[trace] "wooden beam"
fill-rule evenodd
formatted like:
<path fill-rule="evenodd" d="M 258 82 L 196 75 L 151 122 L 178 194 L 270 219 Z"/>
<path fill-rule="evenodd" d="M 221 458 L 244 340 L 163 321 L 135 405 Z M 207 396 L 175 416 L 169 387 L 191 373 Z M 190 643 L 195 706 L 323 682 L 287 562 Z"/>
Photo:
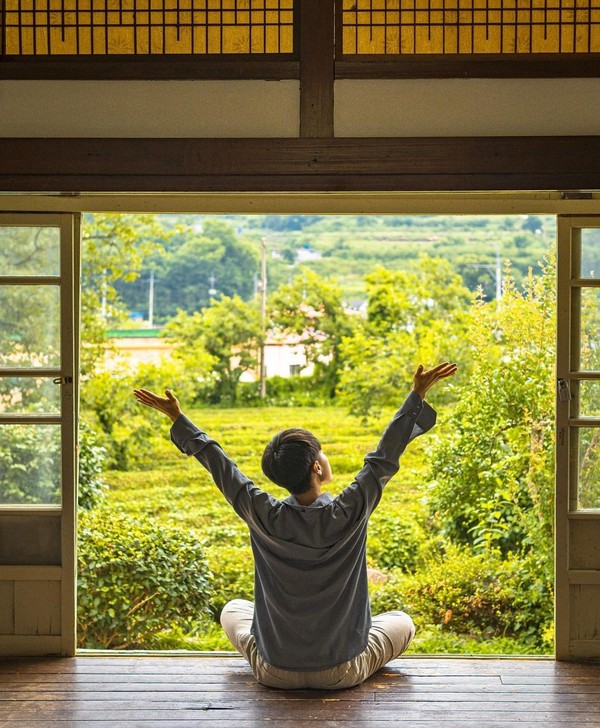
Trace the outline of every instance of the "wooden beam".
<path fill-rule="evenodd" d="M 333 137 L 334 131 L 333 113 L 334 103 L 334 0 L 301 0 L 300 7 L 300 136 L 316 138 L 321 137 Z"/>
<path fill-rule="evenodd" d="M 256 58 L 244 58 L 192 56 L 141 56 L 116 58 L 112 56 L 100 57 L 71 57 L 66 60 L 59 56 L 5 57 L 0 60 L 0 79 L 52 79 L 67 80 L 110 79 L 125 80 L 220 79 L 231 80 L 250 79 L 275 80 L 299 78 L 299 62 L 284 55 L 285 61 L 272 54 Z"/>
<path fill-rule="evenodd" d="M 0 191 L 94 192 L 161 191 L 187 192 L 204 191 L 435 191 L 600 189 L 600 136 L 581 137 L 503 137 L 280 139 L 130 139 L 0 138 Z"/>
<path fill-rule="evenodd" d="M 335 79 L 407 79 L 430 78 L 549 78 L 594 77 L 600 76 L 600 53 L 585 54 L 531 54 L 526 56 L 522 54 L 431 55 L 369 56 L 345 56 L 335 63 Z"/>

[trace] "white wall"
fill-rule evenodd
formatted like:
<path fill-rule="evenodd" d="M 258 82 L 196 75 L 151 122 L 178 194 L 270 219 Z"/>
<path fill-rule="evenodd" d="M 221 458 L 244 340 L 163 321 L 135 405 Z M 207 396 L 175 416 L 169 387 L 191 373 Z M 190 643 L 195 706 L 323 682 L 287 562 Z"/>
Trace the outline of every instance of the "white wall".
<path fill-rule="evenodd" d="M 299 81 L 0 81 L 0 137 L 297 137 L 299 132 Z M 340 137 L 393 136 L 600 135 L 600 79 L 430 79 L 426 80 L 340 80 L 335 83 L 335 134 Z"/>
<path fill-rule="evenodd" d="M 299 134 L 299 81 L 6 81 L 0 81 L 0 137 L 293 137 Z"/>
<path fill-rule="evenodd" d="M 600 78 L 588 79 L 440 79 L 418 80 L 340 80 L 335 83 L 335 134 L 342 137 L 369 136 L 494 136 L 545 135 L 600 135 Z"/>

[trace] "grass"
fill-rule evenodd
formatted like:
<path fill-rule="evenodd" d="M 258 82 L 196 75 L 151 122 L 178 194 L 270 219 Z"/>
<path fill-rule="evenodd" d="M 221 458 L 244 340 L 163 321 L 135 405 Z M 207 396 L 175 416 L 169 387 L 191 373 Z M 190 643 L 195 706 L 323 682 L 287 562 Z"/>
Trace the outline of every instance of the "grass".
<path fill-rule="evenodd" d="M 260 462 L 265 445 L 275 432 L 294 426 L 308 428 L 319 438 L 332 466 L 335 481 L 326 489 L 335 495 L 351 482 L 355 474 L 362 466 L 365 454 L 374 448 L 393 411 L 389 410 L 366 427 L 340 407 L 323 408 L 199 409 L 188 411 L 191 419 L 218 441 L 242 471 L 258 485 L 281 499 L 289 494 L 267 480 L 261 471 Z M 149 515 L 196 530 L 200 537 L 210 540 L 217 526 L 246 530 L 245 526 L 218 492 L 209 475 L 196 460 L 181 454 L 169 440 L 169 428 L 165 419 L 164 438 L 155 451 L 141 454 L 138 470 L 125 472 L 113 471 L 107 473 L 105 479 L 110 486 L 108 502 L 117 509 L 132 515 Z M 381 509 L 387 504 L 410 506 L 418 497 L 418 488 L 423 472 L 423 440 L 416 440 L 408 449 L 403 459 L 400 473 L 389 484 Z"/>

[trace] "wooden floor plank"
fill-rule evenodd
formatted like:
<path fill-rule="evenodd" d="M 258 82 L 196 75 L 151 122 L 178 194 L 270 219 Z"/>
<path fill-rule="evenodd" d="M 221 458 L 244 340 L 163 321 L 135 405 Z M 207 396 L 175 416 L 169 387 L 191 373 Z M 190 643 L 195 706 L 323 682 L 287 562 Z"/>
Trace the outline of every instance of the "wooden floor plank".
<path fill-rule="evenodd" d="M 265 700 L 298 700 L 308 697 L 324 698 L 331 695 L 331 691 L 290 691 L 262 689 L 256 684 L 233 689 L 218 685 L 198 685 L 195 689 L 179 686 L 116 684 L 91 684 L 87 685 L 67 686 L 44 685 L 41 690 L 39 684 L 26 686 L 14 683 L 10 689 L 0 691 L 0 700 L 30 699 L 44 700 L 73 698 L 84 699 L 106 699 L 106 694 L 127 700 L 132 696 L 161 699 L 191 699 L 203 696 L 211 700 L 223 695 L 236 700 L 258 699 Z M 559 696 L 563 700 L 600 700 L 600 692 L 596 686 L 567 686 L 558 690 L 550 686 L 515 686 L 494 688 L 490 686 L 481 688 L 470 686 L 457 687 L 441 684 L 424 686 L 410 685 L 397 688 L 378 687 L 374 692 L 351 690 L 335 691 L 336 698 L 355 702 L 369 700 L 392 702 L 411 700 L 429 701 L 442 694 L 445 700 L 456 700 L 459 695 L 465 700 L 475 700 L 480 696 L 492 696 L 499 700 L 515 699 L 524 702 L 540 700 L 545 696 Z"/>
<path fill-rule="evenodd" d="M 372 714 L 402 713 L 417 709 L 427 713 L 432 712 L 458 711 L 485 714 L 494 713 L 499 715 L 514 712 L 516 708 L 524 713 L 537 712 L 578 714 L 583 712 L 600 718 L 600 702 L 586 703 L 571 701 L 566 704 L 560 699 L 531 701 L 525 704 L 518 700 L 496 700 L 492 698 L 478 701 L 449 700 L 440 694 L 437 700 L 365 701 L 345 701 L 337 698 L 288 700 L 286 706 L 281 706 L 277 701 L 244 699 L 236 701 L 222 697 L 216 700 L 210 697 L 177 698 L 176 700 L 120 698 L 89 700 L 91 699 L 8 700 L 0 703 L 0 717 L 13 717 L 18 713 L 35 715 L 40 712 L 48 716 L 74 712 L 89 714 L 100 712 L 105 714 L 134 713 L 180 711 L 236 711 L 242 714 L 249 710 L 267 713 L 284 709 L 290 714 L 308 712 L 314 712 L 324 716 L 333 710 L 340 715 L 355 711 Z"/>
<path fill-rule="evenodd" d="M 226 717 L 244 726 L 253 721 L 263 721 L 263 725 L 270 725 L 274 719 L 285 717 L 297 721 L 297 727 L 305 724 L 313 726 L 320 725 L 324 721 L 337 721 L 338 726 L 345 723 L 349 726 L 361 721 L 395 721 L 402 722 L 420 720 L 434 721 L 444 726 L 447 720 L 463 721 L 463 726 L 472 723 L 486 727 L 490 721 L 502 721 L 506 724 L 519 723 L 528 725 L 553 723 L 567 725 L 600 725 L 600 713 L 570 712 L 555 713 L 546 710 L 532 711 L 515 710 L 498 713 L 494 711 L 468 710 L 452 715 L 445 708 L 427 711 L 411 706 L 401 707 L 387 714 L 375 709 L 362 709 L 358 712 L 335 707 L 325 710 L 317 709 L 313 710 L 301 709 L 297 711 L 285 709 L 285 713 L 272 711 L 208 706 L 195 709 L 153 709 L 121 711 L 83 710 L 41 710 L 34 712 L 20 708 L 2 715 L 0 721 L 12 726 L 15 720 L 34 722 L 44 720 L 63 720 L 80 721 L 82 726 L 96 720 L 129 722 L 130 726 L 140 721 L 158 720 L 181 721 L 195 721 L 206 726 L 214 726 Z"/>
<path fill-rule="evenodd" d="M 600 728 L 600 665 L 566 664 L 545 660 L 503 660 L 404 658 L 391 663 L 359 687 L 341 691 L 285 691 L 269 689 L 257 683 L 244 660 L 231 657 L 87 656 L 70 659 L 7 659 L 0 664 L 0 728 L 221 728 L 317 728 L 395 728 L 400 725 L 421 728 L 565 728 L 576 724 L 584 728 Z"/>
<path fill-rule="evenodd" d="M 193 728 L 199 724 L 194 718 L 189 720 L 178 718 L 179 719 L 126 721 L 89 720 L 84 723 L 76 720 L 60 721 L 35 721 L 14 719 L 10 725 L 2 728 L 80 728 L 84 725 L 94 728 Z M 518 721 L 508 723 L 503 719 L 489 719 L 483 724 L 475 722 L 470 724 L 463 720 L 444 720 L 442 724 L 437 718 L 429 719 L 412 719 L 410 723 L 402 722 L 403 728 L 453 728 L 464 728 L 469 725 L 478 726 L 478 728 L 524 728 L 528 725 L 542 725 L 546 728 L 565 728 L 566 723 L 544 720 L 529 723 Z M 243 728 L 302 728 L 303 724 L 296 719 L 288 720 L 271 720 L 267 723 L 260 720 L 251 720 L 243 722 Z M 357 718 L 352 724 L 364 728 L 399 728 L 400 725 L 396 718 L 385 720 L 378 720 Z M 219 717 L 218 724 L 219 728 L 240 728 L 240 723 L 235 719 Z M 318 723 L 319 728 L 339 728 L 342 724 L 337 720 L 332 721 L 322 721 Z M 592 724 L 588 723 L 585 728 L 591 728 Z"/>

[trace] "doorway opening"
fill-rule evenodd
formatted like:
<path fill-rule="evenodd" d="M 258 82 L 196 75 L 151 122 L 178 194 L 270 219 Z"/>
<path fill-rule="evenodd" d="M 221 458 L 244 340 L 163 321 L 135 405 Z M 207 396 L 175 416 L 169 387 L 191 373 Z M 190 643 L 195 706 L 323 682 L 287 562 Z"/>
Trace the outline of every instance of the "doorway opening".
<path fill-rule="evenodd" d="M 180 458 L 168 439 L 168 421 L 142 410 L 131 395 L 134 385 L 156 390 L 172 387 L 190 415 L 220 443 L 250 478 L 280 499 L 288 494 L 266 482 L 259 467 L 262 450 L 274 432 L 293 426 L 307 427 L 327 445 L 334 473 L 333 496 L 350 483 L 393 412 L 403 403 L 416 365 L 456 359 L 461 367 L 455 382 L 431 397 L 439 416 L 436 433 L 411 445 L 370 522 L 368 553 L 372 612 L 403 608 L 413 615 L 419 630 L 411 651 L 432 654 L 551 654 L 553 650 L 553 558 L 555 297 L 554 245 L 557 224 L 551 215 L 124 215 L 97 213 L 83 215 L 82 374 L 78 643 L 81 648 L 230 650 L 216 618 L 229 598 L 252 598 L 253 566 L 246 529 L 197 463 Z"/>

